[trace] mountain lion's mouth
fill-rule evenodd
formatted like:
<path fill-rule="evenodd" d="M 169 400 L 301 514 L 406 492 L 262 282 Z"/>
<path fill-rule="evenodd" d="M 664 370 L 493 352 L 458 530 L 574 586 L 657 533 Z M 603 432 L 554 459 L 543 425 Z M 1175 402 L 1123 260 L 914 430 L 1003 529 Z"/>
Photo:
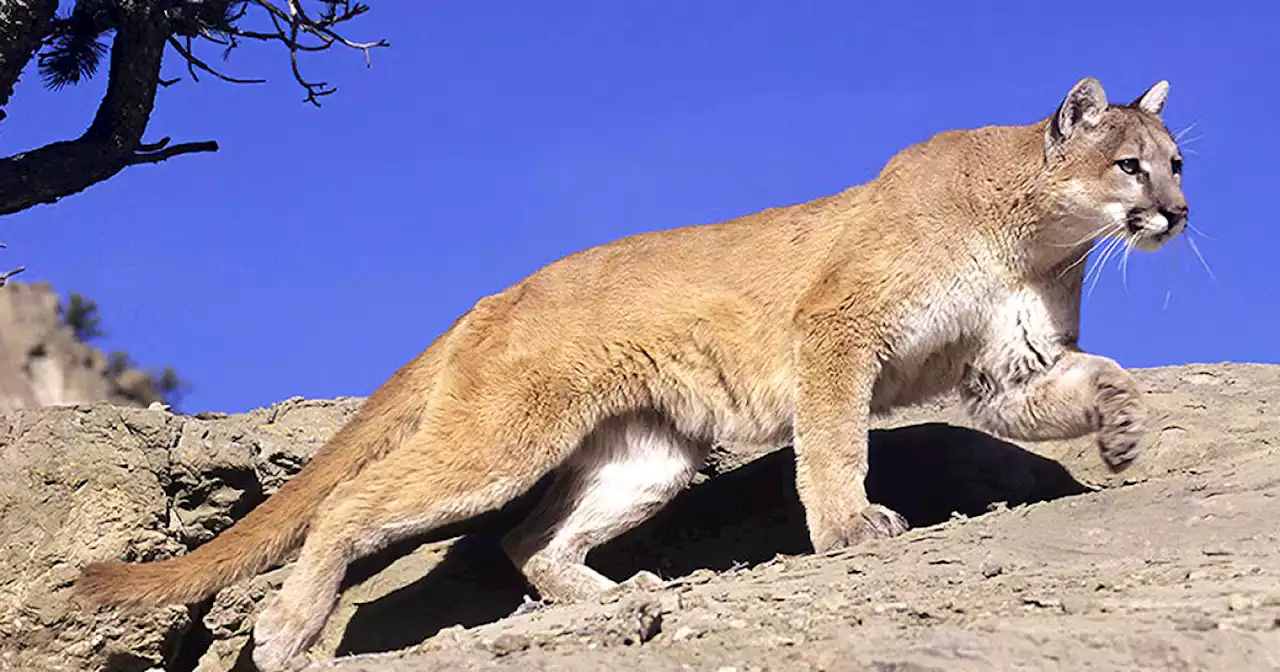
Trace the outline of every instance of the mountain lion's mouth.
<path fill-rule="evenodd" d="M 1127 222 L 1126 226 L 1132 246 L 1143 251 L 1151 251 L 1157 249 L 1182 232 L 1183 226 L 1181 222 L 1169 227 L 1161 229 L 1145 226 L 1141 222 L 1137 223 Z"/>

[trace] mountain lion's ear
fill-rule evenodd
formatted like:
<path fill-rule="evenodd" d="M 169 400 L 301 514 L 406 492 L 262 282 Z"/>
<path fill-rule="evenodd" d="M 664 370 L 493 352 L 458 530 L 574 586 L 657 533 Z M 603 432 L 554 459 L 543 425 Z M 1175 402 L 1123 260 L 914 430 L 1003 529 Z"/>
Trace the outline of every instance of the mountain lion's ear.
<path fill-rule="evenodd" d="M 1169 83 L 1165 80 L 1161 80 L 1155 84 L 1141 96 L 1130 104 L 1131 106 L 1153 115 L 1160 115 L 1165 105 L 1169 89 Z"/>
<path fill-rule="evenodd" d="M 1084 78 L 1073 86 L 1051 119 L 1046 130 L 1045 147 L 1047 153 L 1051 152 L 1073 136 L 1077 131 L 1097 126 L 1108 106 L 1106 95 L 1098 81 L 1093 78 Z"/>

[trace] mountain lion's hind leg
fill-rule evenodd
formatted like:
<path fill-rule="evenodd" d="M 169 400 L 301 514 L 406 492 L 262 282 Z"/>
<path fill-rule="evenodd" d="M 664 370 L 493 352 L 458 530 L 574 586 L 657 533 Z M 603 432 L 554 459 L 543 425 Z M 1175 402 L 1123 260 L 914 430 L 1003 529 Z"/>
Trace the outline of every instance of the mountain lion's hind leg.
<path fill-rule="evenodd" d="M 373 464 L 334 490 L 314 517 L 295 566 L 279 591 L 269 599 L 255 622 L 253 660 L 262 672 L 289 670 L 306 661 L 305 651 L 317 640 L 337 601 L 340 584 L 350 563 L 398 541 L 496 508 L 525 491 L 542 473 L 525 471 L 523 476 L 515 463 L 505 463 L 491 451 L 469 451 L 459 448 L 451 452 L 434 449 L 429 436 L 419 436 L 383 460 Z"/>
<path fill-rule="evenodd" d="M 527 518 L 503 538 L 504 550 L 544 599 L 566 602 L 593 598 L 610 591 L 633 587 L 649 589 L 661 586 L 660 578 L 644 570 L 619 585 L 585 565 L 586 553 L 648 519 L 686 487 L 705 458 L 706 447 L 683 436 L 662 419 L 652 415 L 631 415 L 605 421 L 584 440 L 576 452 L 557 469 L 554 482 Z"/>
<path fill-rule="evenodd" d="M 352 504 L 359 501 L 364 478 L 358 477 L 341 485 L 328 497 L 313 521 L 293 569 L 280 589 L 268 596 L 254 623 L 252 657 L 256 667 L 263 672 L 280 672 L 297 669 L 309 662 L 305 654 L 319 636 L 337 601 L 341 583 L 349 563 L 356 558 L 352 534 L 352 526 L 369 508 L 361 506 L 357 512 Z"/>
<path fill-rule="evenodd" d="M 1129 465 L 1141 452 L 1146 429 L 1147 412 L 1137 383 L 1129 373 L 1109 358 L 1072 350 L 1063 355 L 1052 367 L 1023 384 L 1013 385 L 994 379 L 987 373 L 971 369 L 967 374 L 961 392 L 975 419 L 988 430 L 1007 438 L 1033 441 L 1076 438 L 1097 431 L 1100 454 L 1110 469 L 1117 472 Z"/>

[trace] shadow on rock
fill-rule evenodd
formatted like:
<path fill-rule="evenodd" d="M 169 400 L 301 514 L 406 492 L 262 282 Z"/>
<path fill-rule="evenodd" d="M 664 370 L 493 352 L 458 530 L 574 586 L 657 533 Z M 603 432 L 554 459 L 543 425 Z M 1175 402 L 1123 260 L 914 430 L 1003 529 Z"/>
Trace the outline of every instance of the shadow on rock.
<path fill-rule="evenodd" d="M 595 569 L 619 581 L 644 568 L 670 579 L 705 567 L 717 571 L 760 563 L 780 554 L 802 554 L 812 551 L 795 487 L 792 450 L 784 448 L 688 490 L 650 521 L 591 553 L 588 561 Z M 900 512 L 916 527 L 942 523 L 955 511 L 973 517 L 985 513 L 993 502 L 1004 502 L 1011 506 L 1088 492 L 1060 464 L 978 431 L 945 424 L 926 424 L 872 432 L 867 486 L 870 499 Z M 360 606 L 348 624 L 337 651 L 339 655 L 400 649 L 420 643 L 441 629 L 457 624 L 472 627 L 509 616 L 532 591 L 497 546 L 501 533 L 517 522 L 545 487 L 545 482 L 513 504 L 461 529 L 439 531 L 433 539 L 468 532 L 425 577 Z M 402 548 L 352 567 L 353 582 L 384 568 L 389 558 L 413 550 Z"/>

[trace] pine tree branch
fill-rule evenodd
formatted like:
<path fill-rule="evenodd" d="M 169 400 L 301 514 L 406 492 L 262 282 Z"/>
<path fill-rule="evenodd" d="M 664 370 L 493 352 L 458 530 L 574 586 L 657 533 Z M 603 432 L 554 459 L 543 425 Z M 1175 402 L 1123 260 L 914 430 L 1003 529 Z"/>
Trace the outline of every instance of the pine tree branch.
<path fill-rule="evenodd" d="M 288 48 L 294 78 L 306 91 L 306 101 L 319 105 L 318 98 L 336 92 L 336 87 L 303 76 L 298 54 L 340 46 L 363 51 L 368 64 L 370 50 L 390 45 L 384 40 L 359 43 L 340 34 L 342 24 L 367 12 L 369 7 L 355 0 L 324 0 L 319 11 L 307 12 L 300 0 L 163 0 L 110 0 L 107 20 L 93 35 L 112 30 L 107 87 L 90 127 L 78 138 L 58 142 L 0 159 L 0 215 L 14 213 L 39 204 L 52 203 L 112 177 L 129 166 L 160 162 L 178 155 L 217 151 L 219 145 L 213 141 L 184 143 L 168 146 L 169 138 L 152 144 L 143 143 L 158 87 L 176 82 L 160 78 L 160 65 L 168 45 L 183 59 L 194 77 L 198 70 L 234 83 L 258 82 L 224 75 L 199 57 L 192 48 L 193 37 L 221 44 L 229 51 L 242 39 L 278 42 Z M 57 0 L 0 0 L 0 109 L 7 100 L 20 71 L 31 61 L 42 40 L 49 41 L 54 29 L 72 19 L 55 19 Z M 235 26 L 251 8 L 259 10 L 263 25 L 256 31 Z M 79 74 L 92 77 L 92 68 Z"/>
<path fill-rule="evenodd" d="M 149 120 L 160 79 L 160 65 L 170 32 L 164 12 L 147 0 L 119 0 L 120 20 L 112 43 L 108 85 L 91 126 L 77 139 L 57 142 L 0 160 L 0 215 L 16 212 L 40 203 L 51 203 L 112 177 L 128 166 L 161 161 L 182 154 L 217 150 L 216 142 L 181 144 L 166 148 L 167 140 L 148 146 L 141 141 Z"/>
<path fill-rule="evenodd" d="M 137 165 L 149 163 L 156 163 L 178 155 L 203 152 L 214 152 L 220 148 L 215 141 L 210 141 L 183 143 L 166 147 L 169 140 L 167 137 L 157 143 L 141 146 L 132 156 L 128 165 Z"/>

